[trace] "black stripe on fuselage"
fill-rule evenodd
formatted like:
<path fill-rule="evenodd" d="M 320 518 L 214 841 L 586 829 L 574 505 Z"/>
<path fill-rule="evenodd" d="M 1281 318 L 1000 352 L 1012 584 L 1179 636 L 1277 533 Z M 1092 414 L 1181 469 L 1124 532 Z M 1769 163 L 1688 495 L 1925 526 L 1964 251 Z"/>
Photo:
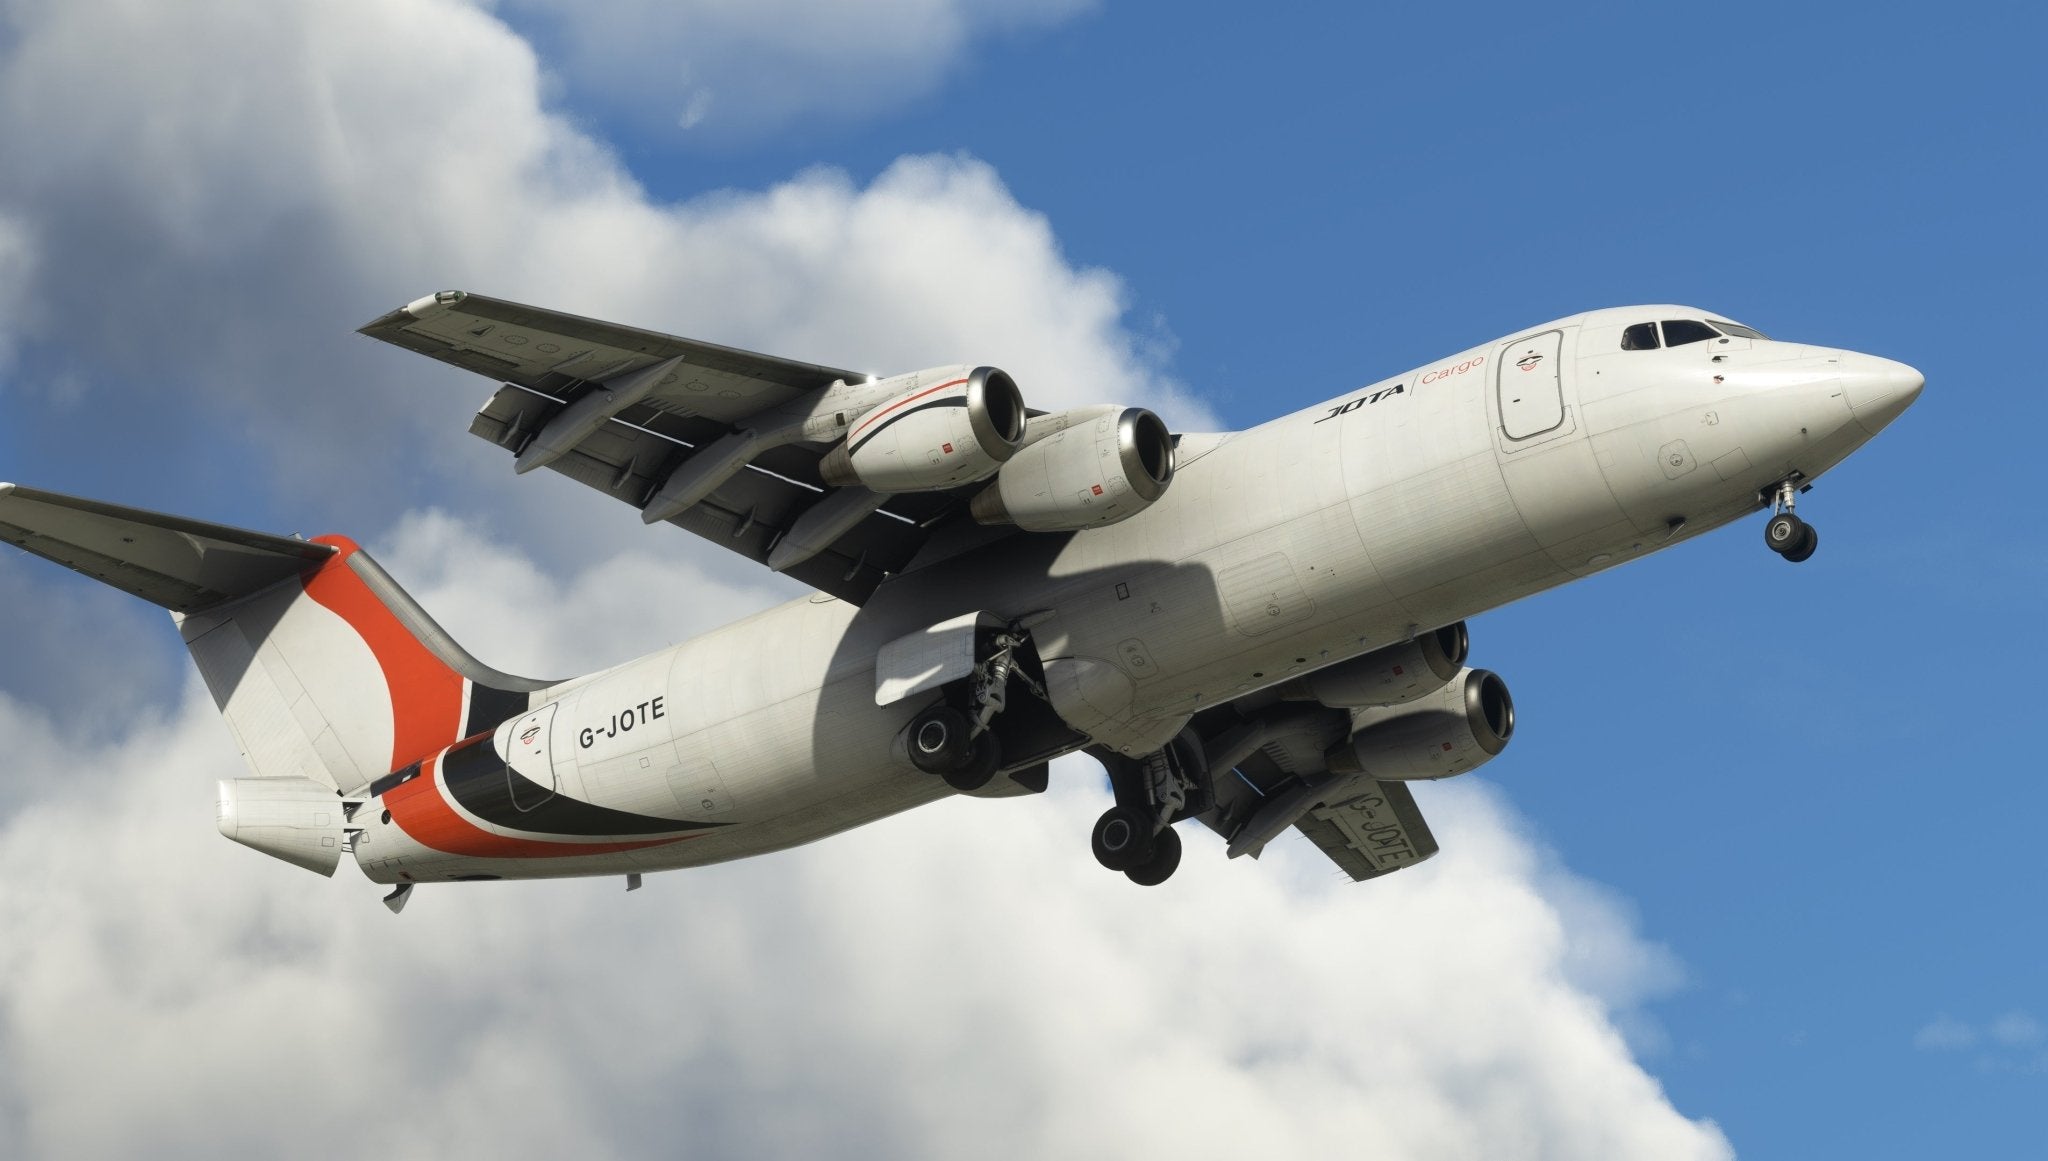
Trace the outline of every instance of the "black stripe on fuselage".
<path fill-rule="evenodd" d="M 441 770 L 450 795 L 473 815 L 504 828 L 536 833 L 597 837 L 647 836 L 713 828 L 726 824 L 674 820 L 606 808 L 564 796 L 517 773 L 498 755 L 488 736 L 450 750 L 442 759 Z"/>
<path fill-rule="evenodd" d="M 908 408 L 890 417 L 862 436 L 848 448 L 848 454 L 855 452 L 882 432 L 909 415 L 928 409 L 947 407 L 967 407 L 969 401 L 963 396 L 953 396 L 922 403 Z"/>
<path fill-rule="evenodd" d="M 528 710 L 532 698 L 526 693 L 509 691 L 471 682 L 469 708 L 461 737 L 468 738 L 492 730 L 503 722 Z"/>

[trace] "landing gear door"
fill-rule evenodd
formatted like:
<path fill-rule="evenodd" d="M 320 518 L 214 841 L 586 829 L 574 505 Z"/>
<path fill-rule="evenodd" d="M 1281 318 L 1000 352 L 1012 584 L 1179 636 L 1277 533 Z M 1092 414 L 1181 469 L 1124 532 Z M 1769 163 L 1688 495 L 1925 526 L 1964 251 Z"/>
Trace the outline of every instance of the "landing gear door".
<path fill-rule="evenodd" d="M 1000 627 L 1003 622 L 985 612 L 973 612 L 944 621 L 885 644 L 877 653 L 875 704 L 888 705 L 972 674 L 977 662 L 977 634 L 982 627 Z"/>
<path fill-rule="evenodd" d="M 1562 331 L 1549 331 L 1507 344 L 1497 364 L 1496 379 L 1501 431 L 1510 450 L 1518 444 L 1560 431 L 1566 420 L 1561 377 Z"/>

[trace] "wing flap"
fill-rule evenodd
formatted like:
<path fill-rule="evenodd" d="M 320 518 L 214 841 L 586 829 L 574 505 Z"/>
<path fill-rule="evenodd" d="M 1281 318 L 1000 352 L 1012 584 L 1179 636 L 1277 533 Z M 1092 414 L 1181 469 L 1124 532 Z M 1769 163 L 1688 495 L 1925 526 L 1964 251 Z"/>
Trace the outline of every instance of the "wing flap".
<path fill-rule="evenodd" d="M 774 546 L 804 512 L 828 493 L 821 487 L 775 470 L 778 466 L 815 473 L 815 458 L 789 447 L 798 456 L 764 456 L 720 485 L 707 498 L 665 521 L 765 565 Z M 817 556 L 784 571 L 792 577 L 839 598 L 862 604 L 888 574 L 904 569 L 927 537 L 917 523 L 949 502 L 941 497 L 896 497 L 885 511 L 875 512 Z M 695 450 L 691 443 L 649 428 L 615 419 L 594 432 L 546 467 L 636 508 Z M 548 399 L 512 384 L 495 394 L 470 424 L 471 433 L 515 452 L 521 439 L 552 412 Z"/>
<path fill-rule="evenodd" d="M 336 551 L 329 546 L 0 483 L 0 540 L 178 613 L 192 613 L 260 591 L 312 568 Z"/>
<path fill-rule="evenodd" d="M 1318 805 L 1302 816 L 1294 826 L 1354 880 L 1363 881 L 1419 863 L 1436 854 L 1439 847 L 1405 784 L 1366 780 L 1363 790 L 1342 802 Z"/>

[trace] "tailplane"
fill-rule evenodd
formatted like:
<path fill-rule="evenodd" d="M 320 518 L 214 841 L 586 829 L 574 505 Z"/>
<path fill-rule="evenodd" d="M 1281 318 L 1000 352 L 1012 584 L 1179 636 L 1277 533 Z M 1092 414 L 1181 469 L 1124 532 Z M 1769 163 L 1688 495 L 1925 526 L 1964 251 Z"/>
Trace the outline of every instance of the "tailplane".
<path fill-rule="evenodd" d="M 342 537 L 283 538 L 0 483 L 0 539 L 170 610 L 202 676 L 257 778 L 307 778 L 344 795 L 359 795 L 375 780 L 528 710 L 534 692 L 556 683 L 516 677 L 488 668 L 460 647 L 354 542 Z"/>

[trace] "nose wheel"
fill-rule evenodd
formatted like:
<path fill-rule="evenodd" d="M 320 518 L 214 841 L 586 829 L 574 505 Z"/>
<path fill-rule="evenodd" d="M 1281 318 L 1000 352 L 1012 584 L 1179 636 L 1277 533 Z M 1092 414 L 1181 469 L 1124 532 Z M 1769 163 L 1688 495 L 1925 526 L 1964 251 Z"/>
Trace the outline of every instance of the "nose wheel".
<path fill-rule="evenodd" d="M 1819 543 L 1818 531 L 1796 515 L 1794 509 L 1798 488 L 1796 480 L 1788 480 L 1778 485 L 1773 498 L 1773 515 L 1766 524 L 1764 536 L 1767 547 L 1792 563 L 1803 562 L 1813 555 Z"/>

